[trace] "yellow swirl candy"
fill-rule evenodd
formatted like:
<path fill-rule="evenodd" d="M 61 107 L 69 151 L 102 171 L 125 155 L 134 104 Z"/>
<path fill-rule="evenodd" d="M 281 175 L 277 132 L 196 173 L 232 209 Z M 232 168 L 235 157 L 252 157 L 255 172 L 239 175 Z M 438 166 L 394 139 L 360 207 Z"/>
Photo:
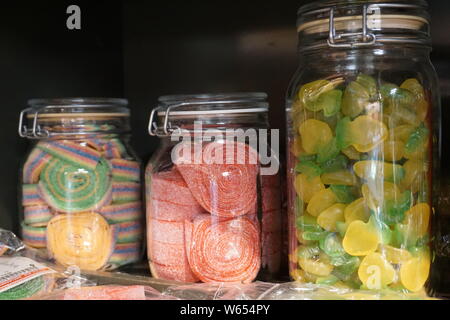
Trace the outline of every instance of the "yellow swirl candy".
<path fill-rule="evenodd" d="M 398 182 L 403 176 L 403 169 L 401 165 L 389 163 L 381 161 L 373 160 L 367 160 L 361 161 L 355 163 L 353 167 L 354 171 L 358 177 L 367 180 L 374 180 L 378 179 L 383 178 L 388 181 Z"/>
<path fill-rule="evenodd" d="M 402 265 L 400 271 L 400 276 L 401 282 L 405 288 L 413 292 L 417 292 L 421 290 L 428 278 L 430 270 L 430 255 L 428 251 L 426 251 L 418 256 L 409 260 Z"/>
<path fill-rule="evenodd" d="M 346 205 L 342 204 L 336 204 L 334 205 L 333 205 L 327 209 L 321 212 L 317 219 L 317 222 L 319 226 L 328 231 L 336 232 L 336 222 L 344 222 L 344 212 Z"/>
<path fill-rule="evenodd" d="M 103 267 L 107 262 L 112 252 L 114 245 L 113 232 L 107 221 L 99 214 L 91 212 L 84 213 L 60 214 L 51 219 L 47 227 L 47 247 L 49 251 L 58 262 L 65 266 L 75 265 L 85 270 L 97 270 Z"/>
<path fill-rule="evenodd" d="M 340 171 L 332 172 L 323 174 L 321 175 L 321 179 L 322 183 L 329 185 L 339 185 L 352 186 L 356 185 L 358 181 L 353 173 L 347 170 L 342 170 Z"/>
<path fill-rule="evenodd" d="M 359 220 L 359 221 L 368 222 L 370 216 L 370 212 L 365 202 L 364 198 L 359 198 L 351 203 L 346 207 L 344 213 L 345 221 L 348 225 L 349 224 L 354 221 Z"/>
<path fill-rule="evenodd" d="M 348 227 L 343 240 L 343 247 L 346 252 L 351 255 L 356 256 L 365 256 L 377 250 L 378 245 L 380 241 L 379 236 L 375 229 L 370 225 L 359 220 L 351 222 Z"/>
<path fill-rule="evenodd" d="M 374 149 L 380 144 L 387 139 L 389 133 L 388 129 L 384 123 L 380 121 L 376 120 L 369 116 L 358 116 L 354 121 L 350 123 L 350 129 L 352 133 L 352 144 L 358 152 L 368 152 Z"/>
<path fill-rule="evenodd" d="M 322 148 L 328 144 L 332 140 L 333 136 L 332 131 L 327 123 L 317 120 L 313 119 L 309 119 L 302 123 L 299 129 L 302 141 L 302 144 L 305 151 L 310 154 L 314 154 L 318 152 Z"/>
<path fill-rule="evenodd" d="M 304 174 L 298 174 L 295 180 L 294 186 L 297 193 L 303 202 L 308 203 L 311 199 L 315 193 L 319 192 L 326 188 L 319 177 L 310 178 Z"/>
<path fill-rule="evenodd" d="M 318 217 L 321 212 L 330 207 L 337 202 L 337 199 L 333 191 L 329 188 L 322 190 L 313 195 L 307 207 L 307 212 L 313 216 Z"/>
<path fill-rule="evenodd" d="M 408 233 L 409 233 L 417 237 L 421 237 L 425 236 L 428 232 L 429 227 L 429 223 L 431 212 L 430 206 L 426 203 L 419 203 L 411 208 L 406 212 L 405 217 L 404 223 L 407 227 Z"/>
<path fill-rule="evenodd" d="M 396 264 L 400 264 L 409 260 L 413 257 L 412 256 L 410 252 L 406 250 L 393 247 L 389 245 L 380 245 L 379 250 L 380 253 L 391 263 Z"/>
<path fill-rule="evenodd" d="M 394 282 L 396 275 L 395 270 L 391 264 L 379 253 L 374 252 L 367 255 L 362 261 L 358 270 L 358 275 L 361 281 L 367 288 L 372 289 L 380 289 L 385 286 L 393 282 Z"/>

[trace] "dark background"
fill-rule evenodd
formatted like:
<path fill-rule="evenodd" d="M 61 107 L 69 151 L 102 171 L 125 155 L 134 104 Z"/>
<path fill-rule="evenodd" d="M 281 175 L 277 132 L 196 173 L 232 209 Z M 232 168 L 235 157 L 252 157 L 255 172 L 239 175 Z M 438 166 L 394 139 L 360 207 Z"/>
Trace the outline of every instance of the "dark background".
<path fill-rule="evenodd" d="M 249 91 L 268 92 L 271 106 L 270 117 L 272 127 L 284 130 L 284 94 L 297 65 L 296 13 L 299 6 L 309 1 L 293 0 L 273 1 L 137 1 L 127 0 L 79 1 L 42 1 L 9 1 L 0 6 L 0 151 L 0 227 L 19 232 L 19 221 L 17 214 L 17 187 L 19 166 L 26 152 L 27 141 L 19 138 L 17 132 L 18 116 L 29 98 L 40 98 L 86 96 L 124 97 L 129 99 L 132 112 L 133 145 L 145 163 L 157 145 L 157 140 L 148 136 L 146 128 L 149 114 L 158 97 L 167 94 Z M 450 96 L 450 0 L 430 0 L 434 48 L 432 59 L 440 76 L 443 105 L 444 137 L 448 135 L 446 126 L 449 122 L 450 115 L 446 110 Z M 82 30 L 67 30 L 66 25 L 66 8 L 73 3 L 81 7 Z M 449 155 L 444 151 L 442 162 L 444 176 L 448 176 Z"/>

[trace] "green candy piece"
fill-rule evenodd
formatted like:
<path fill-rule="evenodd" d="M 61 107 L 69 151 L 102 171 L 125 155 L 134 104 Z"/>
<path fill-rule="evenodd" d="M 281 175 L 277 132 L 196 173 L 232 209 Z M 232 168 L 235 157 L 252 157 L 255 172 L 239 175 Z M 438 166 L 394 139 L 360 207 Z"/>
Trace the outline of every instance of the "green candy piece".
<path fill-rule="evenodd" d="M 83 212 L 97 209 L 111 202 L 112 183 L 110 166 L 106 160 L 102 158 L 98 163 L 95 170 L 75 167 L 68 163 L 55 157 L 47 164 L 41 172 L 39 186 L 41 193 L 47 204 L 56 210 L 62 212 Z"/>
<path fill-rule="evenodd" d="M 369 93 L 365 87 L 359 83 L 354 81 L 349 84 L 345 90 L 343 97 L 342 107 L 342 111 L 344 115 L 352 118 L 355 118 L 363 112 L 365 108 L 370 102 L 370 97 Z"/>
<path fill-rule="evenodd" d="M 407 141 L 405 145 L 405 150 L 407 153 L 411 153 L 415 152 L 426 143 L 427 139 L 428 139 L 429 131 L 422 122 L 421 125 L 412 132 Z"/>
<path fill-rule="evenodd" d="M 296 172 L 300 173 L 304 173 L 309 178 L 313 178 L 322 174 L 322 170 L 321 169 L 318 165 L 311 161 L 304 161 L 299 163 L 298 163 L 295 168 Z"/>
<path fill-rule="evenodd" d="M 316 155 L 302 155 L 298 157 L 298 160 L 301 162 L 307 162 L 305 161 L 315 162 L 316 160 Z"/>
<path fill-rule="evenodd" d="M 305 214 L 298 218 L 297 217 L 296 224 L 298 229 L 305 232 L 318 233 L 323 232 L 323 230 L 317 223 L 316 218 Z"/>
<path fill-rule="evenodd" d="M 317 161 L 319 164 L 323 164 L 337 157 L 340 151 L 338 147 L 337 140 L 338 139 L 334 138 L 322 148 L 318 151 L 317 157 Z"/>
<path fill-rule="evenodd" d="M 339 90 L 335 89 L 325 93 L 320 96 L 317 102 L 317 103 L 322 105 L 322 108 L 324 112 L 325 117 L 331 117 L 335 115 L 340 111 L 342 102 L 342 96 L 343 94 L 341 90 Z"/>
<path fill-rule="evenodd" d="M 336 144 L 338 149 L 341 150 L 345 149 L 351 146 L 352 142 L 351 129 L 351 120 L 349 117 L 345 117 L 338 121 L 338 123 L 336 129 Z"/>
<path fill-rule="evenodd" d="M 381 243 L 384 244 L 389 244 L 392 242 L 393 234 L 392 230 L 391 230 L 387 224 L 383 222 L 381 218 L 379 218 L 374 215 L 372 215 L 369 219 L 369 224 L 371 224 L 376 229 L 378 233 L 381 237 Z"/>
<path fill-rule="evenodd" d="M 356 272 L 360 264 L 360 260 L 356 257 L 350 256 L 348 256 L 346 261 L 342 264 L 338 266 L 335 267 L 332 273 L 334 275 L 343 281 L 348 281 L 352 279 L 352 275 Z"/>
<path fill-rule="evenodd" d="M 45 284 L 44 278 L 42 276 L 35 278 L 19 285 L 10 289 L 0 293 L 0 300 L 16 300 L 28 298 L 36 294 L 44 288 Z"/>
<path fill-rule="evenodd" d="M 319 246 L 328 256 L 333 257 L 340 257 L 346 254 L 346 253 L 342 246 L 342 239 L 335 233 L 330 233 L 325 237 L 321 239 L 320 238 Z"/>
<path fill-rule="evenodd" d="M 329 173 L 343 170 L 347 168 L 349 164 L 348 158 L 341 154 L 325 162 L 321 165 L 322 172 L 325 173 Z"/>
<path fill-rule="evenodd" d="M 388 225 L 393 225 L 401 222 L 404 220 L 405 214 L 411 207 L 413 196 L 411 192 L 407 191 L 401 194 L 400 198 L 396 200 L 386 200 L 383 207 L 383 211 L 381 215 L 381 220 Z"/>
<path fill-rule="evenodd" d="M 342 238 L 344 237 L 347 230 L 348 226 L 345 222 L 338 221 L 337 223 L 336 221 L 336 228 L 339 234 Z"/>
<path fill-rule="evenodd" d="M 321 285 L 331 285 L 329 286 L 336 284 L 340 279 L 337 277 L 333 275 L 331 275 L 327 277 L 323 277 L 317 278 L 316 283 L 316 284 Z"/>
<path fill-rule="evenodd" d="M 359 84 L 364 87 L 367 91 L 370 97 L 372 98 L 376 96 L 378 91 L 377 88 L 377 84 L 376 80 L 372 77 L 364 74 L 359 74 L 356 80 L 356 82 Z"/>
<path fill-rule="evenodd" d="M 350 186 L 338 185 L 330 185 L 330 187 L 337 199 L 337 202 L 340 203 L 348 204 L 352 202 L 356 199 L 355 193 L 355 189 L 354 188 Z"/>
<path fill-rule="evenodd" d="M 302 237 L 304 240 L 311 241 L 320 241 L 325 238 L 328 234 L 328 232 L 324 231 L 320 232 L 304 232 L 302 233 Z"/>
<path fill-rule="evenodd" d="M 296 201 L 295 208 L 296 218 L 298 222 L 298 219 L 302 217 L 304 213 L 304 204 L 302 200 L 298 197 L 296 197 Z"/>

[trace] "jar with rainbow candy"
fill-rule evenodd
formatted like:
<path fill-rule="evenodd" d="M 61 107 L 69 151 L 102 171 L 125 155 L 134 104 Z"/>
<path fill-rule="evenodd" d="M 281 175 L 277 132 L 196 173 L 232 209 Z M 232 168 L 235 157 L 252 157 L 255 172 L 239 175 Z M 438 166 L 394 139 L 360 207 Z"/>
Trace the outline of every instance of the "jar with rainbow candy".
<path fill-rule="evenodd" d="M 435 213 L 435 191 L 438 185 L 440 106 L 436 75 L 429 59 L 430 48 L 429 19 L 424 1 L 360 1 L 352 3 L 337 0 L 317 2 L 300 8 L 298 22 L 300 66 L 290 85 L 287 98 L 288 145 L 289 249 L 290 275 L 293 280 L 343 288 L 411 292 L 426 290 L 432 259 L 432 240 L 431 226 Z"/>
<path fill-rule="evenodd" d="M 150 135 L 160 137 L 160 145 L 147 166 L 145 175 L 147 220 L 147 254 L 152 275 L 156 278 L 188 283 L 199 282 L 227 282 L 248 283 L 258 279 L 276 279 L 280 276 L 281 260 L 281 209 L 281 191 L 278 156 L 273 156 L 269 149 L 267 113 L 268 109 L 267 96 L 262 93 L 215 94 L 161 97 L 157 108 L 152 111 L 149 128 Z M 268 156 L 262 162 L 261 155 Z"/>
<path fill-rule="evenodd" d="M 75 99 L 37 99 L 29 101 L 29 108 L 22 111 L 20 116 L 19 135 L 30 140 L 31 147 L 20 172 L 20 208 L 23 215 L 22 226 L 22 238 L 28 246 L 46 251 L 49 257 L 64 266 L 76 266 L 83 270 L 111 270 L 137 261 L 141 258 L 144 229 L 140 163 L 129 144 L 130 131 L 128 101 L 121 99 L 91 98 L 79 98 Z"/>

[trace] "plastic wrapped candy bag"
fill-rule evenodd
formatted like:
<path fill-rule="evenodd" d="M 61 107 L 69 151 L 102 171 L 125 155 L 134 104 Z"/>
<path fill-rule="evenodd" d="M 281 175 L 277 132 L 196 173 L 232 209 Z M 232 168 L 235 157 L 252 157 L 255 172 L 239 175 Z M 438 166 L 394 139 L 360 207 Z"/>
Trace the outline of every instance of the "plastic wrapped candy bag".
<path fill-rule="evenodd" d="M 272 283 L 260 282 L 255 282 L 250 284 L 216 283 L 205 283 L 185 285 L 175 286 L 170 286 L 162 293 L 165 295 L 173 296 L 183 300 L 258 300 L 261 295 L 278 285 Z"/>
<path fill-rule="evenodd" d="M 24 249 L 26 247 L 23 243 L 15 234 L 10 231 L 5 230 L 0 228 L 0 256 L 14 254 Z"/>
<path fill-rule="evenodd" d="M 426 300 L 430 299 L 424 291 L 416 293 L 406 293 L 390 289 L 382 290 L 359 290 L 344 288 L 339 288 L 335 286 L 319 285 L 307 283 L 302 283 L 292 282 L 277 285 L 260 296 L 260 300 Z"/>

